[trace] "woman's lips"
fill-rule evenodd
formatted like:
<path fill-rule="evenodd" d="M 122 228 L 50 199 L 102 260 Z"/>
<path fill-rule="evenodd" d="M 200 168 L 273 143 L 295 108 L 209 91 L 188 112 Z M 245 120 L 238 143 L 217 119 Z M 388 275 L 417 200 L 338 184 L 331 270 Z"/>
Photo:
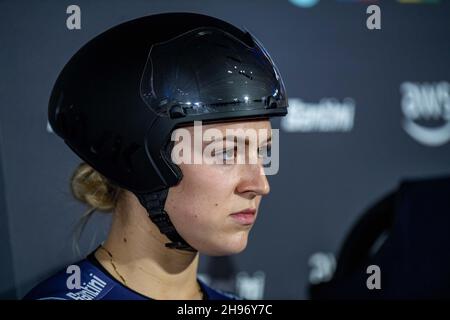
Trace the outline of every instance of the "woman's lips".
<path fill-rule="evenodd" d="M 245 225 L 249 225 L 254 223 L 256 214 L 256 209 L 253 209 L 249 208 L 242 211 L 236 212 L 231 214 L 231 217 L 236 221 L 241 224 Z"/>

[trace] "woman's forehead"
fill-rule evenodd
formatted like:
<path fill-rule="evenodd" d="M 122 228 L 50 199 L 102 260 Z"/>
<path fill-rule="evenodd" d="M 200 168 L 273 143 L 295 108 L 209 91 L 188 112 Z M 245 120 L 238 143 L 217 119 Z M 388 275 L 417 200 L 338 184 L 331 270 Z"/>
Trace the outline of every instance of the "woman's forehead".
<path fill-rule="evenodd" d="M 201 141 L 203 146 L 205 146 L 213 142 L 222 141 L 242 141 L 246 144 L 252 143 L 256 143 L 257 145 L 271 142 L 273 130 L 272 129 L 270 120 L 266 119 L 257 119 L 253 120 L 243 120 L 218 123 L 202 123 L 201 121 L 197 121 L 192 125 L 179 128 L 172 133 L 172 137 L 173 141 L 179 141 L 181 135 L 181 140 L 187 143 L 190 145 L 191 141 Z"/>
<path fill-rule="evenodd" d="M 201 128 L 205 130 L 208 129 L 217 129 L 225 133 L 227 129 L 242 129 L 244 130 L 249 129 L 253 129 L 257 130 L 262 129 L 271 130 L 271 123 L 269 119 L 257 119 L 253 120 L 243 120 L 226 122 L 212 123 L 203 123 Z M 194 125 L 189 126 L 185 128 L 189 130 L 194 130 Z"/>

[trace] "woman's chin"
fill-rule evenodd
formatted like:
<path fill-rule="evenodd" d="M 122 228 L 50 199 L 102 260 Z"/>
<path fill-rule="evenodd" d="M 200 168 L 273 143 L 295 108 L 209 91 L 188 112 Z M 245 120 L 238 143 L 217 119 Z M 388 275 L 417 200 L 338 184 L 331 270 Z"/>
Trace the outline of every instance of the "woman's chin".
<path fill-rule="evenodd" d="M 246 232 L 238 236 L 229 237 L 231 239 L 224 240 L 219 243 L 212 243 L 207 246 L 203 246 L 199 251 L 203 254 L 210 256 L 225 256 L 237 254 L 242 252 L 247 247 L 248 237 L 248 233 Z"/>

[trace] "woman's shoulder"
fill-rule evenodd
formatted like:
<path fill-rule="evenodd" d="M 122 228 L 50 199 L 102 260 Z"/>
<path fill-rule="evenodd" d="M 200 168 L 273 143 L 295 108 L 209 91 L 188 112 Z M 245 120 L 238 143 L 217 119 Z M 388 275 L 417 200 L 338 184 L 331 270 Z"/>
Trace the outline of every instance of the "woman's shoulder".
<path fill-rule="evenodd" d="M 146 300 L 150 299 L 124 286 L 116 280 L 102 267 L 91 253 L 84 259 L 74 264 L 68 266 L 62 269 L 52 276 L 43 281 L 34 287 L 23 299 L 26 300 Z M 212 288 L 202 281 L 198 279 L 208 300 L 241 300 L 241 298 L 231 293 Z"/>
<path fill-rule="evenodd" d="M 202 287 L 203 291 L 206 295 L 208 300 L 242 300 L 242 298 L 234 294 L 235 293 L 228 292 L 213 288 L 208 285 L 200 279 L 198 279 L 198 280 Z"/>
<path fill-rule="evenodd" d="M 23 299 L 26 300 L 99 300 L 104 298 L 117 285 L 114 281 L 102 272 L 86 258 L 74 264 L 68 266 L 62 269 L 52 276 L 43 281 L 34 287 Z"/>

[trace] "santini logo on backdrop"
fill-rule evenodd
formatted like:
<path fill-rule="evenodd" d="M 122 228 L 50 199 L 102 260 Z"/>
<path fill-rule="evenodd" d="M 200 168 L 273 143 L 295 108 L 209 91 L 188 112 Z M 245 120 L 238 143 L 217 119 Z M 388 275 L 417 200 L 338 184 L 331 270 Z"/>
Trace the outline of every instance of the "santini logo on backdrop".
<path fill-rule="evenodd" d="M 432 83 L 419 83 L 405 82 L 401 84 L 400 89 L 402 96 L 401 106 L 404 117 L 402 125 L 405 131 L 414 139 L 420 143 L 427 146 L 440 146 L 450 141 L 450 83 L 446 82 Z"/>
<path fill-rule="evenodd" d="M 336 131 L 346 132 L 351 131 L 353 127 L 355 112 L 355 104 L 354 100 L 350 98 L 346 98 L 341 102 L 333 98 L 323 98 L 317 103 L 307 103 L 298 98 L 289 98 L 289 114 L 281 120 L 281 128 L 288 132 L 338 132 Z"/>

